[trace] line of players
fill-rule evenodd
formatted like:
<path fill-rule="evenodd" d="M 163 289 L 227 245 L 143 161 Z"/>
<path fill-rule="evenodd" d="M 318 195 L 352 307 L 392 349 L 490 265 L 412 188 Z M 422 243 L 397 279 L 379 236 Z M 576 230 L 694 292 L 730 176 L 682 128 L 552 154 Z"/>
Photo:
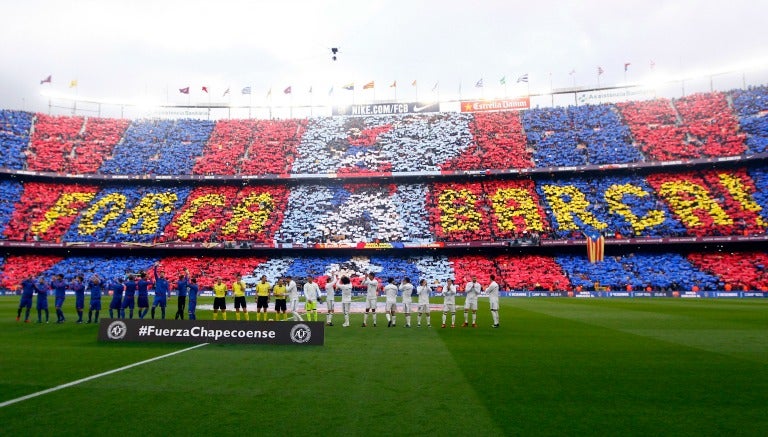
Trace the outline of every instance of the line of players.
<path fill-rule="evenodd" d="M 425 317 L 426 326 L 431 327 L 429 300 L 432 289 L 423 278 L 415 289 L 409 278 L 404 278 L 398 286 L 393 278 L 388 278 L 386 285 L 382 288 L 374 273 L 369 273 L 360 283 L 366 287 L 365 309 L 362 326 L 367 327 L 370 314 L 374 328 L 377 324 L 376 310 L 380 289 L 385 297 L 385 315 L 388 327 L 396 326 L 399 293 L 405 319 L 405 327 L 411 327 L 411 310 L 414 295 L 418 297 L 418 310 L 417 327 L 421 326 L 422 317 Z M 268 282 L 266 276 L 262 275 L 256 286 L 257 320 L 268 320 L 268 308 L 270 297 L 275 297 L 274 311 L 276 320 L 287 320 L 287 304 L 289 299 L 293 320 L 298 321 L 304 320 L 298 310 L 299 296 L 296 283 L 288 276 L 278 279 L 274 286 Z M 464 327 L 470 326 L 470 311 L 472 327 L 477 327 L 478 296 L 483 291 L 488 295 L 494 328 L 499 328 L 499 286 L 491 274 L 490 282 L 484 290 L 475 277 L 465 285 Z M 332 274 L 325 284 L 326 324 L 332 327 L 335 310 L 335 294 L 337 290 L 341 292 L 341 307 L 344 318 L 343 328 L 350 325 L 350 309 L 352 301 L 352 285 L 349 277 Z M 303 287 L 307 320 L 318 321 L 318 304 L 321 298 L 320 288 L 312 276 L 308 276 Z M 451 328 L 456 326 L 456 303 L 457 287 L 450 278 L 442 288 L 443 303 L 442 328 L 446 327 L 449 314 Z M 214 307 L 213 319 L 217 319 L 219 312 L 226 321 L 226 306 L 227 286 L 223 283 L 222 278 L 217 278 L 217 282 L 214 286 Z M 249 320 L 244 294 L 245 285 L 239 275 L 232 284 L 232 293 L 235 298 L 236 319 L 240 320 L 240 311 L 244 313 L 245 319 Z"/>
<path fill-rule="evenodd" d="M 38 323 L 42 323 L 42 314 L 45 313 L 45 322 L 49 323 L 48 292 L 53 291 L 58 324 L 65 321 L 63 309 L 67 289 L 74 290 L 78 317 L 77 323 L 83 323 L 85 293 L 90 293 L 88 323 L 98 323 L 102 294 L 106 291 L 112 294 L 109 308 L 110 318 L 125 318 L 127 309 L 129 318 L 133 318 L 135 307 L 139 309 L 138 316 L 143 319 L 149 311 L 148 289 L 153 286 L 155 293 L 150 316 L 154 320 L 157 306 L 161 308 L 161 318 L 165 320 L 169 283 L 163 271 L 158 272 L 159 262 L 153 266 L 154 281 L 147 280 L 146 273 L 105 281 L 96 273 L 85 284 L 82 276 L 78 276 L 70 283 L 65 282 L 62 275 L 56 275 L 49 284 L 41 277 L 36 283 L 30 275 L 21 282 L 22 293 L 16 320 L 20 321 L 22 310 L 26 309 L 24 322 L 29 322 L 33 296 L 37 292 Z M 369 273 L 361 283 L 366 289 L 365 310 L 362 327 L 367 327 L 370 313 L 373 325 L 377 326 L 377 301 L 381 289 L 385 297 L 385 316 L 389 326 L 396 326 L 398 293 L 400 293 L 406 327 L 411 327 L 411 308 L 414 296 L 418 296 L 418 311 L 417 326 L 421 326 L 422 316 L 426 318 L 427 327 L 431 326 L 429 300 L 432 289 L 423 278 L 415 289 L 409 278 L 404 278 L 399 285 L 390 277 L 383 289 L 373 273 Z M 286 320 L 289 299 L 293 320 L 304 320 L 299 313 L 299 295 L 296 283 L 290 276 L 279 278 L 274 287 L 263 274 L 256 286 L 257 320 L 268 320 L 267 314 L 270 297 L 274 297 L 275 320 Z M 326 283 L 325 288 L 327 313 L 326 324 L 332 327 L 335 310 L 335 291 L 340 290 L 344 327 L 348 327 L 352 300 L 352 285 L 348 276 L 332 275 Z M 175 319 L 183 319 L 187 297 L 189 301 L 188 314 L 190 319 L 195 319 L 198 290 L 197 279 L 189 277 L 189 272 L 186 268 L 177 281 L 178 298 Z M 474 276 L 465 286 L 464 327 L 469 326 L 469 314 L 471 310 L 471 326 L 476 327 L 478 297 L 483 289 Z M 449 278 L 442 289 L 443 302 L 442 327 L 446 327 L 449 313 L 451 328 L 455 327 L 457 286 Z M 322 294 L 318 285 L 310 275 L 303 287 L 307 320 L 318 321 L 317 306 Z M 250 320 L 245 297 L 246 285 L 238 274 L 231 286 L 237 320 L 241 319 L 241 311 L 246 321 Z M 219 276 L 214 286 L 213 320 L 217 319 L 220 312 L 224 321 L 227 317 L 226 306 L 227 286 Z M 499 287 L 492 274 L 484 292 L 489 296 L 493 327 L 499 327 L 498 305 Z"/>
<path fill-rule="evenodd" d="M 110 318 L 125 318 L 125 311 L 129 310 L 129 317 L 133 319 L 134 311 L 138 306 L 138 316 L 143 319 L 150 310 L 148 288 L 153 287 L 155 295 L 151 309 L 151 316 L 154 320 L 157 306 L 161 308 L 161 316 L 164 320 L 169 292 L 169 283 L 162 271 L 158 272 L 159 262 L 153 265 L 154 281 L 148 280 L 146 272 L 141 272 L 137 275 L 130 274 L 125 278 L 118 278 L 106 281 L 97 274 L 93 274 L 86 283 L 82 275 L 76 276 L 70 284 L 64 281 L 63 274 L 56 275 L 49 283 L 41 276 L 36 282 L 31 275 L 21 281 L 21 297 L 16 319 L 20 322 L 22 311 L 26 309 L 24 322 L 28 323 L 34 295 L 37 294 L 36 308 L 38 316 L 37 323 L 43 323 L 43 313 L 45 317 L 45 323 L 49 322 L 48 294 L 54 293 L 57 323 L 64 323 L 66 319 L 63 310 L 67 289 L 75 292 L 75 306 L 78 316 L 76 323 L 83 323 L 85 297 L 88 293 L 90 297 L 87 323 L 98 323 L 100 312 L 102 308 L 102 295 L 110 292 L 112 296 L 109 306 Z M 181 275 L 177 283 L 178 295 L 178 308 L 175 319 L 183 318 L 187 295 L 190 295 L 190 315 L 193 316 L 198 290 L 196 278 L 189 279 L 189 272 L 185 268 L 185 274 Z"/>

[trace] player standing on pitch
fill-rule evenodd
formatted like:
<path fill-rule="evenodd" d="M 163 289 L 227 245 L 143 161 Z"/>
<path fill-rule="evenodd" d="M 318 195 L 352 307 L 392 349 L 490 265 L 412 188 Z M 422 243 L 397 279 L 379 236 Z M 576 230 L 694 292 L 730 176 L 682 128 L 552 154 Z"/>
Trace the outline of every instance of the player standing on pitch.
<path fill-rule="evenodd" d="M 55 306 L 57 317 L 57 324 L 63 323 L 65 319 L 63 311 L 63 304 L 65 300 L 66 294 L 66 289 L 68 288 L 68 284 L 64 281 L 62 273 L 55 276 L 53 281 L 51 281 L 50 287 L 54 292 L 55 302 Z"/>
<path fill-rule="evenodd" d="M 342 297 L 341 302 L 344 316 L 344 320 L 343 327 L 348 327 L 350 324 L 349 316 L 350 318 L 350 309 L 352 298 L 352 287 L 350 279 L 346 276 L 342 276 L 339 281 L 338 289 L 340 289 Z"/>
<path fill-rule="evenodd" d="M 108 286 L 108 288 L 112 293 L 112 298 L 110 302 L 109 311 L 110 318 L 114 318 L 113 310 L 117 310 L 117 317 L 121 319 L 124 315 L 122 308 L 122 304 L 124 289 L 123 278 L 119 278 L 116 280 L 112 280 Z"/>
<path fill-rule="evenodd" d="M 411 327 L 411 313 L 412 295 L 414 287 L 409 278 L 404 277 L 399 288 L 403 305 L 403 311 L 405 315 L 406 324 L 405 325 L 406 329 Z"/>
<path fill-rule="evenodd" d="M 161 309 L 161 318 L 165 320 L 167 302 L 167 298 L 169 291 L 169 285 L 168 281 L 165 277 L 165 272 L 158 273 L 159 262 L 154 265 L 154 270 L 155 285 L 154 283 L 155 295 L 151 311 L 151 318 L 155 319 L 155 310 L 158 305 Z"/>
<path fill-rule="evenodd" d="M 335 274 L 333 275 L 327 275 L 327 281 L 325 286 L 326 296 L 326 306 L 327 308 L 326 325 L 333 326 L 333 319 L 335 299 L 335 291 L 338 280 L 338 278 Z"/>
<path fill-rule="evenodd" d="M 272 287 L 268 281 L 266 275 L 262 275 L 259 283 L 257 283 L 256 287 L 257 317 L 257 321 L 262 319 L 261 313 L 263 309 L 264 314 L 263 318 L 265 322 L 268 318 L 267 315 L 270 291 Z"/>
<path fill-rule="evenodd" d="M 372 312 L 373 326 L 377 327 L 376 316 L 377 296 L 378 290 L 380 285 L 373 272 L 369 273 L 367 278 L 362 281 L 362 285 L 367 287 L 366 305 L 362 327 L 366 327 L 367 325 L 368 315 L 369 311 Z"/>
<path fill-rule="evenodd" d="M 286 302 L 287 292 L 285 282 L 283 278 L 278 278 L 277 282 L 273 288 L 273 292 L 275 299 L 275 321 L 281 320 L 281 315 L 283 320 L 287 320 L 287 300 Z"/>
<path fill-rule="evenodd" d="M 226 301 L 227 287 L 225 283 L 223 283 L 222 278 L 218 276 L 217 282 L 213 287 L 214 294 L 213 313 L 213 320 L 217 320 L 219 310 L 221 310 L 223 320 L 227 320 L 226 311 Z"/>
<path fill-rule="evenodd" d="M 137 285 L 133 274 L 129 274 L 125 283 L 125 292 L 122 304 L 123 317 L 125 313 L 126 308 L 129 309 L 129 318 L 132 320 L 135 306 L 135 297 Z"/>
<path fill-rule="evenodd" d="M 385 316 L 388 321 L 388 327 L 392 327 L 396 326 L 397 295 L 398 291 L 398 287 L 394 283 L 394 278 L 390 276 L 387 280 L 387 284 L 384 288 L 384 293 L 386 297 L 385 306 Z"/>
<path fill-rule="evenodd" d="M 490 275 L 490 282 L 485 291 L 489 295 L 490 307 L 493 323 L 492 328 L 499 328 L 499 316 L 498 312 L 499 306 L 499 285 L 496 283 L 494 275 Z"/>
<path fill-rule="evenodd" d="M 299 295 L 296 282 L 292 280 L 292 276 L 286 274 L 285 278 L 287 282 L 286 291 L 289 297 L 291 304 L 292 313 L 292 317 L 294 321 L 301 321 L 303 320 L 298 310 Z"/>
<path fill-rule="evenodd" d="M 456 309 L 455 300 L 456 295 L 457 291 L 456 287 L 453 283 L 453 279 L 448 279 L 445 286 L 443 288 L 442 292 L 444 299 L 442 321 L 442 328 L 446 328 L 446 320 L 448 312 L 451 312 L 451 328 L 455 328 Z"/>
<path fill-rule="evenodd" d="M 98 274 L 93 274 L 88 283 L 88 289 L 90 293 L 89 318 L 86 323 L 93 323 L 92 322 L 98 323 L 99 319 L 99 315 L 101 308 L 102 286 L 103 286 L 102 281 Z M 92 317 L 95 311 L 95 321 Z"/>
<path fill-rule="evenodd" d="M 137 305 L 139 309 L 139 318 L 143 320 L 149 310 L 148 295 L 148 288 L 151 282 L 146 279 L 146 273 L 142 271 L 139 274 L 139 279 L 137 283 L 137 292 L 138 294 Z"/>
<path fill-rule="evenodd" d="M 188 316 L 189 320 L 196 320 L 196 307 L 198 292 L 199 290 L 196 278 L 191 278 L 188 288 L 189 301 L 188 306 Z"/>
<path fill-rule="evenodd" d="M 427 283 L 427 279 L 421 279 L 418 288 L 417 286 L 417 291 L 419 298 L 419 312 L 418 316 L 417 327 L 421 327 L 421 322 L 422 314 L 424 314 L 426 318 L 427 327 L 431 327 L 431 321 L 430 312 L 429 301 L 431 290 Z"/>
<path fill-rule="evenodd" d="M 246 285 L 244 281 L 243 282 L 242 277 L 239 273 L 235 275 L 235 280 L 232 284 L 232 290 L 234 298 L 234 305 L 236 313 L 236 319 L 239 320 L 241 319 L 240 312 L 241 308 L 244 315 L 245 321 L 249 321 L 249 315 L 247 309 L 246 297 L 245 295 L 246 289 Z M 257 318 L 258 320 L 258 313 Z"/>
<path fill-rule="evenodd" d="M 29 324 L 29 317 L 32 305 L 32 302 L 35 291 L 35 284 L 34 280 L 31 275 L 29 275 L 21 281 L 21 286 L 22 290 L 21 297 L 18 309 L 16 321 L 20 321 L 22 309 L 26 309 L 24 322 Z"/>
<path fill-rule="evenodd" d="M 177 283 L 177 311 L 175 315 L 175 320 L 179 319 L 183 320 L 184 318 L 185 307 L 188 293 L 189 273 L 188 269 L 186 267 L 184 270 L 184 274 L 179 276 Z"/>
<path fill-rule="evenodd" d="M 462 327 L 468 327 L 468 311 L 472 310 L 472 327 L 477 327 L 476 321 L 477 315 L 478 296 L 481 291 L 481 287 L 476 278 L 473 275 L 472 281 L 467 283 L 465 287 L 464 322 Z"/>
<path fill-rule="evenodd" d="M 317 321 L 317 300 L 320 293 L 319 287 L 314 281 L 313 277 L 309 276 L 307 278 L 307 282 L 304 284 L 303 289 L 306 301 L 305 302 L 305 310 L 307 314 L 307 321 Z"/>
<path fill-rule="evenodd" d="M 42 323 L 42 312 L 44 309 L 46 315 L 45 320 L 47 324 L 49 321 L 49 315 L 48 296 L 49 286 L 45 282 L 44 278 L 40 277 L 39 281 L 35 285 L 35 289 L 37 293 L 37 298 L 36 307 L 38 315 L 38 323 Z"/>
<path fill-rule="evenodd" d="M 84 298 L 85 292 L 85 286 L 83 282 L 84 278 L 80 275 L 77 275 L 71 285 L 71 289 L 75 292 L 75 304 L 76 310 L 78 314 L 78 320 L 75 322 L 79 324 L 83 323 Z"/>

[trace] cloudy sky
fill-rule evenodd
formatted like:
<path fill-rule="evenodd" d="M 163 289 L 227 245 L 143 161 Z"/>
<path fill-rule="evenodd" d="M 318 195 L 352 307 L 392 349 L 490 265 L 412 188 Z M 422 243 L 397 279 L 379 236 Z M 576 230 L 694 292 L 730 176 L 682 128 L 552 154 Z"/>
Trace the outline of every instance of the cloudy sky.
<path fill-rule="evenodd" d="M 768 14 L 768 3 L 752 0 L 713 1 L 709 0 L 579 1 L 462 1 L 444 0 L 318 1 L 286 0 L 269 2 L 251 1 L 62 1 L 29 0 L 4 3 L 0 20 L 0 55 L 4 67 L 0 72 L 0 107 L 44 111 L 48 100 L 40 94 L 41 89 L 109 100 L 163 102 L 242 101 L 241 88 L 252 86 L 252 100 L 264 99 L 271 87 L 275 99 L 306 100 L 311 86 L 318 101 L 328 97 L 328 90 L 355 81 L 358 99 L 372 98 L 373 91 L 361 91 L 362 84 L 375 79 L 377 99 L 393 98 L 395 80 L 400 100 L 430 93 L 436 82 L 443 98 L 457 97 L 460 83 L 463 97 L 489 97 L 502 92 L 500 77 L 507 78 L 507 93 L 547 91 L 551 86 L 597 85 L 597 66 L 604 68 L 601 84 L 610 85 L 624 82 L 624 62 L 630 62 L 626 80 L 641 81 L 652 75 L 677 75 L 695 71 L 714 71 L 729 66 L 759 63 L 768 57 L 764 19 Z M 751 83 L 766 83 L 766 67 L 716 79 L 738 85 L 745 78 Z M 340 47 L 339 61 L 330 61 L 330 47 Z M 529 85 L 515 85 L 517 77 L 528 72 Z M 38 82 L 50 74 L 54 83 L 42 87 Z M 179 95 L 178 88 L 190 86 L 191 96 Z M 486 86 L 481 90 L 473 86 L 482 77 Z M 294 92 L 289 97 L 282 93 L 289 84 Z M 68 88 L 72 79 L 79 81 L 76 89 Z M 221 96 L 228 87 L 233 91 L 226 99 Z M 208 96 L 199 89 L 208 86 Z"/>

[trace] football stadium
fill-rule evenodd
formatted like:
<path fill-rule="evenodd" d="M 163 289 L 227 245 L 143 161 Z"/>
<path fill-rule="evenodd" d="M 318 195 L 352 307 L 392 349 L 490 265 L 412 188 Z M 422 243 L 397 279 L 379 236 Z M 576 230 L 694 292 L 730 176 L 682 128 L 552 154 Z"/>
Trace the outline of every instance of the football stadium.
<path fill-rule="evenodd" d="M 666 54 L 639 29 L 620 30 L 628 16 L 605 11 L 593 1 L 594 16 L 561 14 L 560 31 L 542 21 L 519 34 L 551 34 L 555 45 L 576 44 L 598 62 L 554 50 L 561 58 L 552 67 L 519 49 L 527 65 L 486 55 L 516 47 L 494 23 L 515 8 L 491 2 L 471 14 L 431 1 L 405 12 L 401 2 L 385 1 L 359 7 L 357 22 L 345 22 L 351 3 L 323 5 L 298 1 L 261 9 L 279 18 L 249 32 L 261 38 L 281 30 L 291 8 L 305 8 L 285 42 L 225 45 L 265 56 L 248 77 L 216 55 L 216 38 L 182 34 L 214 5 L 163 5 L 144 24 L 156 47 L 134 36 L 61 34 L 62 41 L 23 39 L 11 34 L 38 13 L 40 33 L 50 35 L 71 22 L 103 30 L 121 9 L 77 4 L 68 12 L 49 2 L 10 8 L 19 21 L 0 33 L 23 50 L 0 49 L 0 53 L 32 70 L 8 73 L 0 98 L 0 425 L 3 434 L 244 435 L 767 435 L 768 417 L 768 62 L 751 26 L 761 14 L 738 2 L 731 6 L 680 1 L 641 6 L 640 21 L 669 36 L 692 35 L 690 41 L 665 42 L 667 49 L 688 48 L 687 56 Z M 445 27 L 459 19 L 488 25 L 487 35 L 467 36 L 472 66 L 440 62 L 452 40 Z M 373 31 L 420 22 L 432 9 L 441 26 L 422 26 L 428 57 L 394 36 L 383 40 Z M 721 55 L 693 21 L 674 21 L 675 12 L 687 11 L 701 23 L 729 22 L 717 39 L 742 59 Z M 159 55 L 196 52 L 212 56 L 203 66 Z M 110 67 L 86 60 L 100 56 L 124 66 L 126 74 L 107 78 Z M 600 39 L 613 32 L 628 40 L 625 54 Z M 405 53 L 371 56 L 368 48 L 391 44 Z M 233 24 L 214 27 L 232 39 L 245 18 L 232 18 Z M 53 61 L 31 62 L 49 42 Z M 111 90 L 123 80 L 130 93 L 117 98 Z M 573 41 L 565 25 L 583 29 L 582 40 Z M 322 17 L 340 33 L 313 27 Z M 551 16 L 541 5 L 530 10 L 538 18 Z M 590 23 L 600 18 L 612 23 L 598 31 Z M 137 73 L 155 67 L 156 81 Z M 184 24 L 161 24 L 175 13 Z M 226 5 L 258 13 L 260 6 Z M 208 21 L 232 16 L 219 10 Z M 77 46 L 80 37 L 94 46 Z"/>

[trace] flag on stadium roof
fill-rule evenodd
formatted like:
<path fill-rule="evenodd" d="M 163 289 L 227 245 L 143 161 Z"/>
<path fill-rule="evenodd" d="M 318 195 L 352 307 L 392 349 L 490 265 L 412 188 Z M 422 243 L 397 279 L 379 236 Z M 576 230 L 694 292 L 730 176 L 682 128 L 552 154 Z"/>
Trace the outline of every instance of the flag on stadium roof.
<path fill-rule="evenodd" d="M 40 83 L 41 85 L 45 83 L 52 83 L 52 75 L 48 75 L 46 78 L 41 80 Z"/>
<path fill-rule="evenodd" d="M 528 81 L 528 73 L 526 73 L 518 77 L 516 83 L 520 83 L 523 82 L 527 83 Z"/>
<path fill-rule="evenodd" d="M 223 94 L 223 96 L 227 96 L 230 92 L 230 88 L 228 87 Z"/>
<path fill-rule="evenodd" d="M 311 85 L 308 91 L 311 95 L 313 92 L 313 88 Z"/>
<path fill-rule="evenodd" d="M 417 80 L 413 80 L 412 82 L 412 86 L 417 86 Z"/>
<path fill-rule="evenodd" d="M 482 88 L 483 86 L 483 78 L 481 78 L 476 82 L 475 87 L 478 88 Z"/>
<path fill-rule="evenodd" d="M 329 96 L 333 94 L 334 90 L 334 89 L 333 85 L 329 90 L 328 94 Z"/>
<path fill-rule="evenodd" d="M 504 76 L 500 78 L 500 83 L 501 85 L 505 85 L 506 83 L 506 77 Z"/>
<path fill-rule="evenodd" d="M 569 75 L 574 75 L 576 72 L 575 68 L 574 70 L 573 68 L 569 73 Z"/>
<path fill-rule="evenodd" d="M 271 86 L 267 93 L 266 97 L 269 98 L 271 98 L 272 94 L 272 91 Z"/>
<path fill-rule="evenodd" d="M 604 72 L 603 68 L 600 65 L 599 67 L 598 65 L 597 70 L 598 75 L 602 75 Z"/>
<path fill-rule="evenodd" d="M 354 83 L 350 83 L 343 86 L 342 87 L 343 89 L 348 90 L 354 90 Z"/>
<path fill-rule="evenodd" d="M 374 81 L 371 81 L 367 83 L 363 86 L 363 89 L 373 89 L 375 85 Z"/>
<path fill-rule="evenodd" d="M 251 87 L 249 86 L 247 87 L 242 88 L 241 93 L 241 94 L 246 95 L 246 94 L 250 95 L 251 93 Z"/>
<path fill-rule="evenodd" d="M 655 67 L 655 62 L 652 60 L 651 59 L 649 64 L 651 69 L 653 70 Z"/>
<path fill-rule="evenodd" d="M 436 82 L 433 87 L 432 90 L 432 92 L 435 92 L 437 90 L 439 83 L 440 82 Z"/>
<path fill-rule="evenodd" d="M 202 86 L 201 88 L 202 92 L 208 93 L 208 87 L 206 86 Z"/>
<path fill-rule="evenodd" d="M 293 87 L 289 86 L 288 87 L 284 89 L 284 94 L 291 94 L 292 92 L 292 88 Z"/>
<path fill-rule="evenodd" d="M 629 62 L 625 62 L 624 65 L 624 71 L 626 72 L 628 71 L 628 67 L 632 64 Z"/>
<path fill-rule="evenodd" d="M 183 94 L 189 94 L 189 87 L 185 87 L 183 88 L 179 88 L 179 92 Z"/>
<path fill-rule="evenodd" d="M 70 81 L 69 87 L 72 88 L 76 87 L 78 86 L 78 82 L 77 79 L 74 79 Z"/>
<path fill-rule="evenodd" d="M 396 88 L 397 86 L 397 82 L 396 80 L 388 87 L 392 88 Z"/>

